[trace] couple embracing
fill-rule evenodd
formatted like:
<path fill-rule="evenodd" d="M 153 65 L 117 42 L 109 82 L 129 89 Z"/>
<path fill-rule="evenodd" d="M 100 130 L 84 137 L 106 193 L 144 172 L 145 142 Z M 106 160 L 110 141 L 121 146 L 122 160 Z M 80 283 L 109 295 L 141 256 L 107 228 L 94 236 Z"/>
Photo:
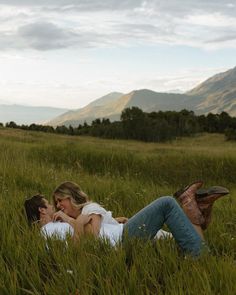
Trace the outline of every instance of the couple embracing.
<path fill-rule="evenodd" d="M 42 234 L 46 237 L 55 235 L 64 240 L 69 234 L 76 242 L 87 235 L 92 235 L 99 238 L 105 238 L 113 245 L 130 238 L 151 239 L 161 237 L 173 237 L 182 251 L 195 257 L 200 255 L 203 250 L 206 246 L 203 235 L 203 231 L 207 228 L 210 222 L 213 203 L 219 198 L 229 193 L 226 188 L 219 186 L 210 187 L 209 189 L 202 189 L 203 181 L 197 181 L 178 191 L 174 195 L 180 204 L 172 197 L 168 196 L 161 197 L 155 200 L 130 218 L 121 217 L 113 218 L 111 213 L 98 204 L 89 200 L 87 196 L 76 183 L 66 181 L 59 185 L 53 192 L 53 201 L 54 205 L 50 204 L 42 195 L 36 195 L 26 200 L 24 204 L 28 221 L 30 225 L 35 223 L 39 224 Z M 170 233 L 163 231 L 162 228 L 165 223 L 169 227 Z"/>

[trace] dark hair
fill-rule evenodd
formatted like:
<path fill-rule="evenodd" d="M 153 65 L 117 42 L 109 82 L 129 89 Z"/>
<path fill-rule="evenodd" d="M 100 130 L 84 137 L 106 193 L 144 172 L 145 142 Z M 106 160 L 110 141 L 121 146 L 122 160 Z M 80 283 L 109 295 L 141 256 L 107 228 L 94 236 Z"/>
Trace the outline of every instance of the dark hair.
<path fill-rule="evenodd" d="M 40 219 L 40 215 L 39 208 L 47 208 L 44 200 L 44 196 L 39 194 L 32 196 L 32 197 L 25 200 L 24 205 L 29 225 L 31 225 L 35 222 L 39 221 Z"/>

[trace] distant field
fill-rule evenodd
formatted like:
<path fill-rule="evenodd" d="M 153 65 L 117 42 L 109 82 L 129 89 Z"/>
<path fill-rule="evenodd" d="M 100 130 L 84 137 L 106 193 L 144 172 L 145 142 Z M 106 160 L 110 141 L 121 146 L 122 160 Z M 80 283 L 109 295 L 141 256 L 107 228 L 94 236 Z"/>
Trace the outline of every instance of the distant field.
<path fill-rule="evenodd" d="M 0 294 L 72 294 L 76 295 L 97 294 L 167 294 L 171 295 L 196 294 L 208 295 L 217 294 L 236 294 L 236 142 L 226 142 L 223 135 L 213 134 L 206 134 L 162 144 L 119 140 L 105 140 L 88 137 L 73 137 L 11 129 L 0 129 L 0 203 L 2 211 L 0 222 Z M 115 249 L 104 243 L 86 239 L 77 247 L 69 243 L 68 248 L 60 241 L 50 241 L 47 247 L 37 231 L 30 231 L 26 223 L 23 208 L 23 202 L 26 197 L 39 192 L 50 198 L 53 190 L 61 181 L 69 180 L 79 183 L 92 199 L 100 203 L 112 211 L 115 216 L 122 215 L 130 216 L 160 195 L 170 195 L 180 187 L 196 179 L 203 179 L 206 185 L 224 185 L 230 189 L 230 195 L 216 202 L 212 224 L 205 235 L 212 253 L 198 260 L 184 259 L 178 256 L 174 241 L 160 241 L 155 244 L 139 242 Z"/>

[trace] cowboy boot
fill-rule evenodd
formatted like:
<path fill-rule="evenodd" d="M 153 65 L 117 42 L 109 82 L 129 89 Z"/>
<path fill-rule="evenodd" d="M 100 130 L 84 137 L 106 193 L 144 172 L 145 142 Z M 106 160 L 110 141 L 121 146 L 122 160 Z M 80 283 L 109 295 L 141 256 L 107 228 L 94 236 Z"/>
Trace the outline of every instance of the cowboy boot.
<path fill-rule="evenodd" d="M 201 188 L 196 191 L 196 194 L 197 198 L 208 197 L 215 195 L 215 197 L 211 197 L 211 198 L 216 199 L 222 196 L 229 194 L 229 190 L 227 188 L 220 186 L 212 186 L 207 189 Z M 220 196 L 217 196 L 218 195 Z"/>
<path fill-rule="evenodd" d="M 197 202 L 195 198 L 196 191 L 202 186 L 203 182 L 201 181 L 196 181 L 185 188 L 175 193 L 173 196 L 177 198 L 181 205 L 183 210 L 193 224 L 198 225 L 202 225 L 205 221 L 205 220 L 198 206 Z"/>
<path fill-rule="evenodd" d="M 198 207 L 202 214 L 205 220 L 205 221 L 201 226 L 201 227 L 204 231 L 208 226 L 211 220 L 212 208 L 215 201 L 219 198 L 229 193 L 229 189 L 219 186 L 214 186 L 207 189 L 201 189 L 197 190 L 196 195 L 196 199 Z"/>
<path fill-rule="evenodd" d="M 202 230 L 206 230 L 209 225 L 211 221 L 212 212 L 213 204 L 214 203 L 210 204 L 205 204 L 198 202 L 197 201 L 198 207 L 204 218 L 204 222 L 201 225 Z"/>

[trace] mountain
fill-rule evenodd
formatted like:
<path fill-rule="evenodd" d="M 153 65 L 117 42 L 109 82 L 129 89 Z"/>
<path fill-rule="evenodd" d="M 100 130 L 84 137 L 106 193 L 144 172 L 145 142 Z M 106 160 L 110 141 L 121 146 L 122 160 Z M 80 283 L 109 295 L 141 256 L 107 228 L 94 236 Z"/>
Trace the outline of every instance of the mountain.
<path fill-rule="evenodd" d="M 85 121 L 89 123 L 96 118 L 108 118 L 112 121 L 120 119 L 120 115 L 123 110 L 128 107 L 136 106 L 147 112 L 172 110 L 179 111 L 183 109 L 193 110 L 196 114 L 219 113 L 223 111 L 227 112 L 232 116 L 236 116 L 236 67 L 223 73 L 218 74 L 210 78 L 193 89 L 183 94 L 175 93 L 159 93 L 148 89 L 136 90 L 127 94 L 115 93 L 111 93 L 103 97 L 96 100 L 85 107 L 74 111 L 70 111 L 50 121 L 48 124 L 55 126 L 60 125 L 68 125 L 77 126 Z"/>
<path fill-rule="evenodd" d="M 120 119 L 121 112 L 126 108 L 136 106 L 147 112 L 156 111 L 163 110 L 161 111 L 172 110 L 181 110 L 184 108 L 188 108 L 190 111 L 195 103 L 196 98 L 194 97 L 183 94 L 165 93 L 161 93 L 155 92 L 151 90 L 145 89 L 133 91 L 127 94 L 116 93 L 115 98 L 112 93 L 107 96 L 100 98 L 83 108 L 78 110 L 68 112 L 48 122 L 49 125 L 55 126 L 60 125 L 73 126 L 77 126 L 85 121 L 90 124 L 94 119 L 99 118 L 108 118 L 112 121 Z M 188 107 L 186 107 L 187 101 L 188 103 Z"/>
<path fill-rule="evenodd" d="M 13 121 L 18 124 L 24 124 L 28 125 L 34 123 L 42 124 L 46 122 L 52 118 L 56 116 L 58 116 L 66 111 L 67 111 L 67 109 L 48 107 L 38 107 L 19 105 L 10 105 L 0 104 L 0 122 L 3 123 Z"/>
<path fill-rule="evenodd" d="M 220 73 L 215 75 L 199 85 L 195 88 L 188 92 L 187 93 L 188 95 L 197 97 L 199 98 L 199 102 L 195 108 L 195 112 L 205 114 L 210 112 L 215 113 L 219 113 L 223 111 L 227 112 L 232 116 L 236 116 L 236 67 L 223 73 Z"/>
<path fill-rule="evenodd" d="M 106 117 L 110 115 L 113 115 L 114 111 L 113 105 L 119 98 L 123 96 L 123 93 L 116 92 L 112 92 L 92 102 L 85 107 L 80 109 L 69 111 L 63 114 L 48 122 L 48 124 L 53 126 L 62 125 L 69 125 L 76 126 L 81 123 L 88 122 L 86 123 L 90 123 L 95 119 L 101 117 L 101 118 Z"/>
<path fill-rule="evenodd" d="M 88 106 L 93 107 L 99 106 L 103 106 L 108 103 L 112 102 L 116 100 L 125 94 L 118 92 L 113 92 L 111 93 L 110 93 L 90 103 Z"/>

